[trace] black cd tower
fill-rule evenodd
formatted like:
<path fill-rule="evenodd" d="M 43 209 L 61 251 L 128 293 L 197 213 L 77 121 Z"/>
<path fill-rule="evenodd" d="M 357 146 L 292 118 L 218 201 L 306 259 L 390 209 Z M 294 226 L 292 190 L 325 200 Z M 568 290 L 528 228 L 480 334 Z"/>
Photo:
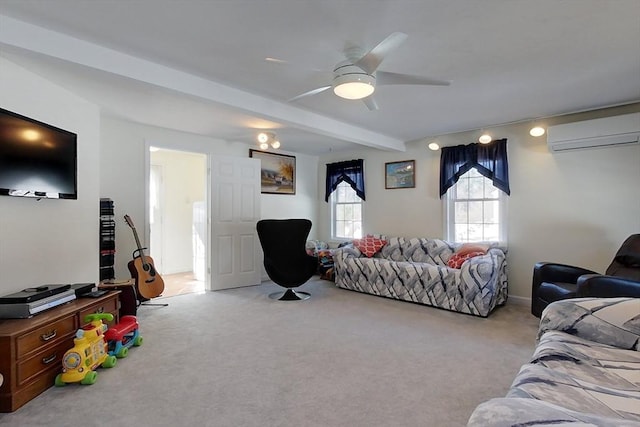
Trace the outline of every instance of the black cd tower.
<path fill-rule="evenodd" d="M 114 206 L 113 201 L 108 198 L 101 198 L 100 203 L 100 281 L 115 279 L 115 271 L 114 267 L 115 257 L 115 229 Z"/>

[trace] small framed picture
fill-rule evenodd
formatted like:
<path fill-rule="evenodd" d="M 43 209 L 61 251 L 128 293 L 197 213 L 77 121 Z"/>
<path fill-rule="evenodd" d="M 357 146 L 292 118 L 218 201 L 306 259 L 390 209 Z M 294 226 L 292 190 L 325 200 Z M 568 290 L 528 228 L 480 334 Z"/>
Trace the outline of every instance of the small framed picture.
<path fill-rule="evenodd" d="M 261 161 L 261 193 L 270 194 L 282 194 L 295 195 L 296 158 L 293 156 L 273 153 L 250 149 L 250 157 L 260 159 Z"/>
<path fill-rule="evenodd" d="M 385 163 L 385 189 L 415 188 L 415 160 L 405 160 L 407 161 L 391 162 Z"/>

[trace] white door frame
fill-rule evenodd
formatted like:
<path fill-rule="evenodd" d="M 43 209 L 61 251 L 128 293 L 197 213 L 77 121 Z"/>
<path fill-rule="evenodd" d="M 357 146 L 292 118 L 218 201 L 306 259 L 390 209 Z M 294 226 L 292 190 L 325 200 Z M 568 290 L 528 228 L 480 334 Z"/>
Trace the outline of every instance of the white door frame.
<path fill-rule="evenodd" d="M 211 154 L 203 150 L 191 147 L 187 147 L 182 143 L 169 144 L 165 143 L 157 143 L 149 140 L 145 140 L 144 147 L 144 169 L 145 184 L 144 189 L 145 193 L 144 214 L 144 242 L 150 242 L 150 226 L 149 222 L 150 206 L 150 176 L 151 162 L 150 147 L 156 147 L 161 149 L 201 154 L 206 156 L 206 164 L 207 172 L 206 177 L 205 204 L 207 207 L 207 217 L 210 217 L 209 210 L 211 195 L 210 173 L 211 163 Z M 211 250 L 210 246 L 211 238 L 211 226 L 210 221 L 207 221 L 205 256 L 206 267 L 205 272 L 205 289 L 211 290 L 211 273 L 210 256 Z"/>
<path fill-rule="evenodd" d="M 158 183 L 157 194 L 157 200 L 159 209 L 156 212 L 152 212 L 151 206 L 149 208 L 149 215 L 145 217 L 149 220 L 150 235 L 144 237 L 150 239 L 145 242 L 148 246 L 148 252 L 147 254 L 153 258 L 155 268 L 160 272 L 164 272 L 163 264 L 164 258 L 164 245 L 163 241 L 164 233 L 164 220 L 163 218 L 165 206 L 164 193 L 164 169 L 162 165 L 150 165 L 150 172 L 157 171 L 160 179 Z M 154 214 L 154 218 L 156 221 L 155 231 L 156 235 L 153 234 L 151 229 L 152 227 L 150 219 L 152 213 Z M 151 197 L 151 185 L 149 186 L 149 197 L 147 198 L 149 205 L 150 205 Z M 151 184 L 151 173 L 149 174 L 150 184 Z M 152 245 L 155 248 L 152 254 Z M 156 217 L 155 213 L 158 213 L 159 218 Z M 151 239 L 153 235 L 153 242 Z"/>

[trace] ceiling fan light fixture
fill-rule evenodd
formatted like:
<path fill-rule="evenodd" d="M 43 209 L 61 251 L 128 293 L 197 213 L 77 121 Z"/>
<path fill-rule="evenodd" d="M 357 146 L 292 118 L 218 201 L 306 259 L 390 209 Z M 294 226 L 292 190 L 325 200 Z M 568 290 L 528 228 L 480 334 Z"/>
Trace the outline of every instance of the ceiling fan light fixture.
<path fill-rule="evenodd" d="M 269 146 L 267 142 L 262 142 L 261 144 L 260 142 L 259 148 L 262 150 L 266 150 L 270 147 Z"/>
<path fill-rule="evenodd" d="M 336 95 L 346 99 L 355 100 L 361 99 L 371 95 L 375 89 L 375 77 L 366 73 L 357 67 L 351 65 L 338 68 L 334 71 L 336 74 L 333 81 L 333 90 Z M 343 72 L 343 74 L 339 74 L 339 72 Z"/>
<path fill-rule="evenodd" d="M 276 140 L 274 140 L 271 144 L 272 148 L 277 149 L 279 148 L 281 144 L 280 145 L 280 141 Z"/>

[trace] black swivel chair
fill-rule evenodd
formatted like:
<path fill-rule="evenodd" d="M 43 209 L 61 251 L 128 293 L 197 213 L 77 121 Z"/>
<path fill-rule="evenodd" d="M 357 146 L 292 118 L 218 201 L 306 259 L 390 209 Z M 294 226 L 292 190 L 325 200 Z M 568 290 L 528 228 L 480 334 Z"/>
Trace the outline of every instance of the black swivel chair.
<path fill-rule="evenodd" d="M 277 292 L 268 296 L 272 298 L 282 300 L 303 300 L 310 297 L 309 293 L 300 291 L 296 292 L 293 288 L 297 288 L 308 281 L 317 272 L 318 264 L 317 258 L 308 255 L 305 246 L 312 224 L 310 220 L 304 219 L 265 219 L 257 222 L 257 231 L 264 255 L 264 267 L 270 279 L 275 283 L 287 289 L 284 293 Z"/>
<path fill-rule="evenodd" d="M 640 234 L 635 234 L 627 238 L 618 251 L 612 262 L 607 269 L 605 275 L 601 275 L 593 271 L 582 268 L 561 264 L 546 262 L 537 263 L 534 268 L 532 286 L 531 314 L 540 317 L 545 307 L 552 302 L 563 299 L 579 297 L 640 297 Z"/>

